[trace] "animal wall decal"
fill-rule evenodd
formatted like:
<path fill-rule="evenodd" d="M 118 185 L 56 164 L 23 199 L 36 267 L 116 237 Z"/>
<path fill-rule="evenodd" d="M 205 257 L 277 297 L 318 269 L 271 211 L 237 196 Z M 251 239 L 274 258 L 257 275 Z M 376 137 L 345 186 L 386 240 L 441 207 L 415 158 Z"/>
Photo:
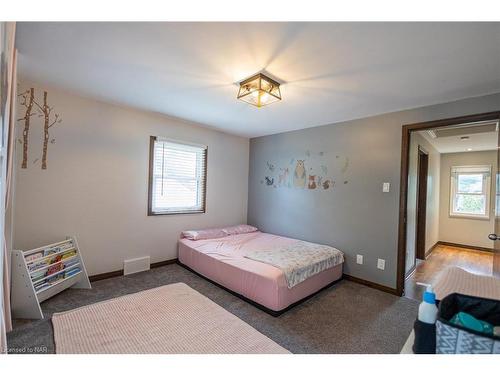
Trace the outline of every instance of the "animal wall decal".
<path fill-rule="evenodd" d="M 280 172 L 278 181 L 278 185 L 281 186 L 288 186 L 289 172 L 289 168 L 287 167 L 283 168 L 280 168 Z"/>
<path fill-rule="evenodd" d="M 17 120 L 20 121 L 24 121 L 24 125 L 22 142 L 23 146 L 23 156 L 21 168 L 26 169 L 27 167 L 29 143 L 29 132 L 31 124 L 30 118 L 37 113 L 33 112 L 33 105 L 35 105 L 38 110 L 38 117 L 43 118 L 43 133 L 42 156 L 42 161 L 41 168 L 45 170 L 47 167 L 47 158 L 49 141 L 50 137 L 49 130 L 53 126 L 62 122 L 62 119 L 59 114 L 54 112 L 54 107 L 49 106 L 48 101 L 48 95 L 47 91 L 43 91 L 43 101 L 40 105 L 35 98 L 35 91 L 33 87 L 18 95 L 21 99 L 20 104 L 26 108 L 24 117 Z M 49 142 L 54 145 L 55 139 L 53 139 Z"/>
<path fill-rule="evenodd" d="M 304 163 L 304 160 L 297 160 L 297 162 L 294 173 L 294 187 L 303 188 L 305 187 L 306 183 L 306 171 Z"/>
<path fill-rule="evenodd" d="M 316 189 L 317 185 L 316 184 L 316 180 L 315 182 L 316 176 L 314 175 L 309 175 L 308 189 L 312 189 L 310 190 Z"/>
<path fill-rule="evenodd" d="M 289 188 L 313 190 L 333 190 L 336 184 L 336 177 L 345 184 L 344 185 L 348 183 L 347 174 L 350 164 L 348 157 L 331 154 L 329 158 L 327 153 L 323 151 L 317 152 L 312 152 L 307 150 L 304 154 L 305 158 L 301 159 L 292 158 L 284 156 L 282 161 L 266 161 L 266 173 L 264 179 L 260 183 L 276 188 Z M 293 175 L 291 172 L 293 168 Z"/>

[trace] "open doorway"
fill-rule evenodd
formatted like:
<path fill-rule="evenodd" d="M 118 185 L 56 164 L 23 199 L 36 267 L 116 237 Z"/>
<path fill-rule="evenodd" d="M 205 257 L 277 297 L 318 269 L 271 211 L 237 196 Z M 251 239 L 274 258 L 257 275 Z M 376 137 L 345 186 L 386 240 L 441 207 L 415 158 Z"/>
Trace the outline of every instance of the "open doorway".
<path fill-rule="evenodd" d="M 497 232 L 495 226 L 498 221 L 498 207 L 500 203 L 498 169 L 498 132 L 500 112 L 404 126 L 403 132 L 403 151 L 398 269 L 398 290 L 410 298 L 421 299 L 422 288 L 416 282 L 433 283 L 446 268 L 458 266 L 474 273 L 492 276 L 500 255 L 489 235 Z"/>

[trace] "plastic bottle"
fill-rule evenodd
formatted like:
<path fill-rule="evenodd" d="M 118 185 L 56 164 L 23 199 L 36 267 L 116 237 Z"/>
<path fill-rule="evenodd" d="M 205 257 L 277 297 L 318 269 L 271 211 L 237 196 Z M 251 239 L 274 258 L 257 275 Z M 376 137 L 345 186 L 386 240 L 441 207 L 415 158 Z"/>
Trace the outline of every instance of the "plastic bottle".
<path fill-rule="evenodd" d="M 433 290 L 431 285 L 422 283 L 417 283 L 420 285 L 426 286 L 426 289 L 423 294 L 423 300 L 419 306 L 418 316 L 418 320 L 425 323 L 431 324 L 435 324 L 437 317 L 438 309 L 435 303 L 436 299 L 435 294 Z"/>

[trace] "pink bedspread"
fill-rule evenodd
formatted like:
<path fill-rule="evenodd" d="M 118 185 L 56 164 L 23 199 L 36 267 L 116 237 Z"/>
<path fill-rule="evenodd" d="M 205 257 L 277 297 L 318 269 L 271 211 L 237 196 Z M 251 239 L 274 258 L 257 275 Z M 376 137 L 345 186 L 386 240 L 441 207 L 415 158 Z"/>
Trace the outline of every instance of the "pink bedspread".
<path fill-rule="evenodd" d="M 272 246 L 281 246 L 293 243 L 297 240 L 260 232 L 246 233 L 222 238 L 196 241 L 185 239 L 179 240 L 179 261 L 197 272 L 223 286 L 260 304 L 274 311 L 279 311 L 300 300 L 314 293 L 342 276 L 342 264 L 336 266 L 323 271 L 311 277 L 289 289 L 283 272 L 274 266 L 243 257 L 249 250 L 263 250 L 268 249 Z"/>

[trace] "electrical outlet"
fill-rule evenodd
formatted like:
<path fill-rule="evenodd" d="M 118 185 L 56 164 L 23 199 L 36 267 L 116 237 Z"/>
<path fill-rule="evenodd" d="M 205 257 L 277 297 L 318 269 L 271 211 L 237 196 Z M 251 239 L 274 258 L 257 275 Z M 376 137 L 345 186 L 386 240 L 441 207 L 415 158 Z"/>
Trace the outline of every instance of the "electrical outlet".
<path fill-rule="evenodd" d="M 385 268 L 385 260 L 379 258 L 377 264 L 377 268 L 381 270 L 384 270 Z"/>
<path fill-rule="evenodd" d="M 363 255 L 359 255 L 359 253 L 356 257 L 356 263 L 359 264 L 363 264 Z"/>

